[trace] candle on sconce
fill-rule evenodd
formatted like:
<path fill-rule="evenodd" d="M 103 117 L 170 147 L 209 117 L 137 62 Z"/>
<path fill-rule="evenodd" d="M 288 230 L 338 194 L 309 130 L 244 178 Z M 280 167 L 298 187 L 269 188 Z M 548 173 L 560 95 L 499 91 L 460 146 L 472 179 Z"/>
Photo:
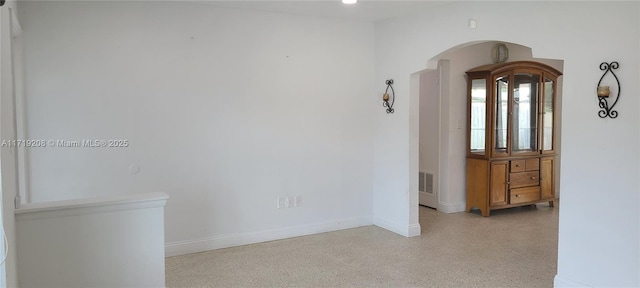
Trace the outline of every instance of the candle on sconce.
<path fill-rule="evenodd" d="M 383 101 L 389 101 L 389 95 L 388 93 L 384 93 L 383 96 Z"/>
<path fill-rule="evenodd" d="M 609 97 L 610 93 L 609 86 L 599 86 L 597 89 L 597 93 L 598 97 Z"/>

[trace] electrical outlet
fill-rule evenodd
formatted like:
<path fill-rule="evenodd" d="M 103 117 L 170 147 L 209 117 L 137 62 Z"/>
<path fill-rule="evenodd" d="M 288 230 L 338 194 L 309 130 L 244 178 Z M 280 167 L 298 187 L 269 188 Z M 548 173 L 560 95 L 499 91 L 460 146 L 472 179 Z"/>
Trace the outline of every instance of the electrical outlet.
<path fill-rule="evenodd" d="M 292 205 L 295 205 L 295 200 L 293 196 L 287 196 L 287 200 L 285 200 L 285 203 L 287 207 L 288 208 L 295 207 Z"/>
<path fill-rule="evenodd" d="M 298 207 L 302 206 L 302 197 L 299 195 L 295 196 L 290 196 L 278 197 L 277 200 L 277 207 L 278 209 L 289 208 Z"/>
<path fill-rule="evenodd" d="M 475 19 L 469 19 L 468 22 L 468 27 L 472 29 L 476 29 L 477 27 L 477 20 Z"/>

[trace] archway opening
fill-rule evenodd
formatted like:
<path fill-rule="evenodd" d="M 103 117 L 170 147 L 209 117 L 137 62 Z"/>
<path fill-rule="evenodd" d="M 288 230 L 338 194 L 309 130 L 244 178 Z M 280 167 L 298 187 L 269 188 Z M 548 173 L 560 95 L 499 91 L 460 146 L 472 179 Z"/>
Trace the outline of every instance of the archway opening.
<path fill-rule="evenodd" d="M 418 205 L 428 206 L 445 213 L 464 212 L 466 199 L 465 179 L 467 124 L 467 85 L 465 72 L 473 67 L 494 63 L 497 44 L 504 43 L 508 50 L 507 62 L 525 60 L 540 62 L 549 65 L 562 72 L 564 60 L 534 58 L 532 48 L 517 44 L 494 41 L 476 41 L 455 46 L 428 60 L 426 69 L 412 74 L 413 81 L 420 83 L 411 87 L 419 87 L 411 91 L 412 95 L 419 98 L 419 117 L 418 170 L 413 173 L 418 174 L 418 202 L 414 208 L 418 211 Z M 557 182 L 555 186 L 556 197 L 560 197 L 559 184 L 560 159 L 561 155 L 562 75 L 558 80 L 556 111 L 556 135 L 558 160 L 555 169 Z"/>

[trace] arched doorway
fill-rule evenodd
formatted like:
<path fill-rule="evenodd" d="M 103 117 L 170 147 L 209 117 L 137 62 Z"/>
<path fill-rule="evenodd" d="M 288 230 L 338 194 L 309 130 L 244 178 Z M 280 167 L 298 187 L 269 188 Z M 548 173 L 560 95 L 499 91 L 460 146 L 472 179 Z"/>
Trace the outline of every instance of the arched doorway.
<path fill-rule="evenodd" d="M 430 206 L 444 213 L 464 212 L 466 199 L 465 184 L 465 164 L 467 128 L 467 101 L 465 72 L 473 67 L 493 63 L 492 56 L 499 41 L 482 41 L 467 43 L 453 47 L 428 60 L 428 69 L 414 73 L 413 78 L 419 79 L 418 91 L 410 92 L 418 94 L 420 104 L 419 121 L 419 163 L 417 172 L 419 180 L 418 190 L 419 198 L 418 204 Z M 529 60 L 546 63 L 562 72 L 564 60 L 533 58 L 532 48 L 512 43 L 505 43 L 509 51 L 508 61 Z M 562 77 L 559 78 L 558 85 L 556 136 L 559 156 L 561 154 L 561 125 Z M 556 196 L 561 195 L 558 190 L 559 182 L 556 186 Z M 556 167 L 555 171 L 559 172 L 561 167 Z M 558 166 L 561 161 L 556 161 Z M 560 179 L 558 174 L 555 179 Z"/>

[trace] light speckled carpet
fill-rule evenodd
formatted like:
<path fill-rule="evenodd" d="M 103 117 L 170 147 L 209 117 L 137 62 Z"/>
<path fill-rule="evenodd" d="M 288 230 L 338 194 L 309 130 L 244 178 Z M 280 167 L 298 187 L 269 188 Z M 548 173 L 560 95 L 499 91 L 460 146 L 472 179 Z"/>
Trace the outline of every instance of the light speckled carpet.
<path fill-rule="evenodd" d="M 192 254 L 166 258 L 166 287 L 552 287 L 557 265 L 558 205 L 552 209 L 545 204 L 534 206 L 493 211 L 491 217 L 485 218 L 476 213 L 445 214 L 420 206 L 421 237 L 406 238 L 375 226 L 371 226 Z"/>

